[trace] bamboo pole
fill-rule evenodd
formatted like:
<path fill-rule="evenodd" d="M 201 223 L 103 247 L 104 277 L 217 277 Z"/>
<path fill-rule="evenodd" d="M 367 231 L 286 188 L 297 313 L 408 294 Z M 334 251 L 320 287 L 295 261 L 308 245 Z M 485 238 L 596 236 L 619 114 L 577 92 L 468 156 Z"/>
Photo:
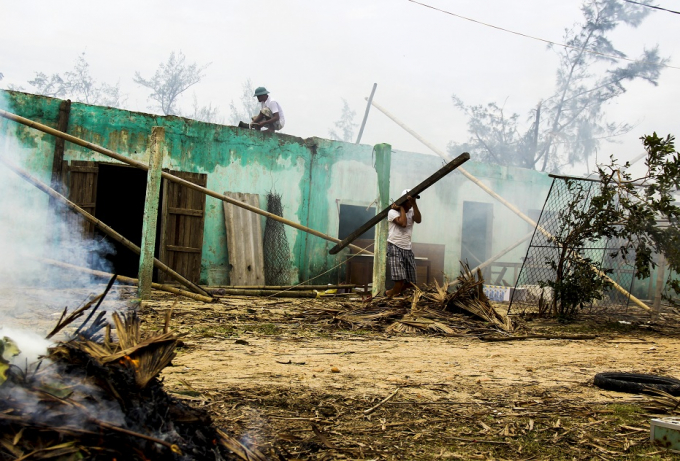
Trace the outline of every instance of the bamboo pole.
<path fill-rule="evenodd" d="M 105 278 L 110 278 L 114 275 L 103 271 L 94 270 L 46 258 L 33 258 L 36 260 L 50 265 L 85 273 L 98 277 Z M 183 290 L 171 286 L 152 282 L 151 287 L 155 289 L 191 298 L 200 301 L 208 303 L 215 302 L 214 298 Z M 139 280 L 137 279 L 118 275 L 116 281 L 127 284 L 138 286 Z"/>
<path fill-rule="evenodd" d="M 355 284 L 341 284 L 339 285 L 302 285 L 280 286 L 258 285 L 260 286 L 241 286 L 237 285 L 225 286 L 214 286 L 211 288 L 229 290 L 227 289 L 238 290 L 283 290 L 290 291 L 288 290 L 298 291 L 342 289 L 353 289 L 358 286 Z"/>
<path fill-rule="evenodd" d="M 281 291 L 275 290 L 261 290 L 239 289 L 224 289 L 222 295 L 215 295 L 218 296 L 222 296 L 226 295 L 233 296 L 253 296 L 270 297 L 293 298 L 311 298 L 334 297 L 345 297 L 353 295 L 352 293 L 340 294 L 326 294 L 322 292 L 312 291 L 289 291 L 285 290 Z"/>
<path fill-rule="evenodd" d="M 488 194 L 512 211 L 525 221 L 545 235 L 550 240 L 555 238 L 545 229 L 519 210 L 516 206 L 506 200 L 467 171 L 463 167 L 459 167 L 458 171 Z M 373 100 L 372 105 L 431 150 L 447 161 L 449 161 L 449 156 L 432 144 L 406 125 Z M 651 312 L 651 308 L 626 290 L 604 273 L 593 266 L 591 266 L 598 275 L 607 279 L 613 286 L 617 290 L 626 296 L 641 308 Z"/>
<path fill-rule="evenodd" d="M 140 254 L 141 250 L 138 246 L 92 215 L 51 188 L 32 176 L 27 172 L 13 164 L 0 154 L 0 161 L 13 171 L 18 175 L 55 199 L 61 202 L 74 211 L 78 213 L 107 235 L 122 244 L 127 248 L 137 254 Z M 154 258 L 154 266 L 166 273 L 183 285 L 195 292 L 204 296 L 210 296 L 207 292 L 178 273 L 159 260 Z"/>
<path fill-rule="evenodd" d="M 284 218 L 216 192 L 183 179 L 166 172 L 162 172 L 162 177 L 169 180 L 189 188 L 203 193 L 207 195 L 269 218 L 329 241 L 340 244 L 340 240 Z M 148 165 L 129 158 L 98 145 L 88 142 L 76 137 L 31 120 L 0 109 L 0 116 L 54 136 L 64 139 L 74 144 L 84 147 L 148 172 Z M 362 254 L 373 255 L 373 253 L 360 247 L 353 245 L 349 246 Z"/>

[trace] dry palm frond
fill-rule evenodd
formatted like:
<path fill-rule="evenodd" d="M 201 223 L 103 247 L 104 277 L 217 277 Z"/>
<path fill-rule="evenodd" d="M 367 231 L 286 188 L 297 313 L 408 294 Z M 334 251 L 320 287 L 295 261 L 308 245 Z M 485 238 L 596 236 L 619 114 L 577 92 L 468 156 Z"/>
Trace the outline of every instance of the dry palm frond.
<path fill-rule="evenodd" d="M 662 390 L 650 387 L 646 387 L 646 391 L 649 393 L 654 395 L 646 395 L 647 398 L 651 400 L 649 408 L 660 413 L 666 413 L 672 415 L 680 415 L 680 397 L 676 397 Z"/>
<path fill-rule="evenodd" d="M 448 290 L 450 284 L 449 284 L 448 280 L 444 279 L 443 285 L 439 285 L 437 279 L 435 279 L 434 284 L 435 292 L 430 292 L 424 293 L 424 297 L 425 297 L 437 303 L 444 305 L 448 299 L 449 295 Z"/>
<path fill-rule="evenodd" d="M 416 286 L 415 285 L 414 290 L 411 302 L 411 312 L 414 312 L 418 310 L 418 302 L 423 295 L 423 292 Z"/>

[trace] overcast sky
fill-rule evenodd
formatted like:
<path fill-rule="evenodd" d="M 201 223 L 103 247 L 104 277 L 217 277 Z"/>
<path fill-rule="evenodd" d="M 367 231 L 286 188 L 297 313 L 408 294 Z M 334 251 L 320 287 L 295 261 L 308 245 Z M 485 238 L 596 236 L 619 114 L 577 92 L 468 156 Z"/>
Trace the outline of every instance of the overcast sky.
<path fill-rule="evenodd" d="M 205 79 L 186 93 L 180 105 L 189 112 L 194 93 L 200 105 L 213 104 L 226 118 L 231 100 L 239 101 L 243 82 L 250 78 L 255 86 L 265 85 L 286 113 L 285 134 L 325 137 L 339 118 L 345 97 L 360 123 L 373 82 L 378 84 L 375 100 L 432 143 L 444 150 L 449 141 L 464 142 L 467 138 L 466 119 L 452 104 L 451 95 L 455 94 L 468 104 L 504 103 L 507 112 L 518 112 L 522 119 L 542 99 L 552 94 L 558 57 L 541 42 L 461 19 L 405 0 L 346 0 L 333 2 L 320 0 L 176 1 L 118 1 L 67 0 L 60 2 L 43 0 L 21 1 L 0 0 L 0 73 L 5 74 L 0 86 L 19 85 L 31 91 L 27 82 L 39 71 L 49 74 L 69 71 L 83 51 L 93 76 L 100 82 L 117 83 L 128 96 L 128 109 L 148 112 L 147 92 L 132 81 L 136 70 L 148 79 L 172 51 L 182 51 L 190 62 L 209 64 Z M 607 109 L 610 120 L 635 124 L 633 132 L 620 138 L 620 144 L 603 144 L 599 157 L 602 161 L 612 154 L 626 161 L 643 152 L 638 137 L 654 132 L 679 135 L 680 69 L 664 68 L 657 88 L 646 82 L 627 83 L 628 92 Z M 579 0 L 421 0 L 429 5 L 483 22 L 562 44 L 564 30 L 582 19 Z M 633 59 L 645 48 L 659 44 L 662 56 L 670 58 L 669 66 L 680 67 L 680 15 L 660 11 L 652 13 L 637 29 L 622 26 L 610 36 L 616 46 Z M 361 143 L 389 142 L 396 149 L 425 153 L 429 150 L 373 108 Z M 656 5 L 680 11 L 680 0 L 659 0 Z M 582 165 L 572 173 L 584 173 Z"/>

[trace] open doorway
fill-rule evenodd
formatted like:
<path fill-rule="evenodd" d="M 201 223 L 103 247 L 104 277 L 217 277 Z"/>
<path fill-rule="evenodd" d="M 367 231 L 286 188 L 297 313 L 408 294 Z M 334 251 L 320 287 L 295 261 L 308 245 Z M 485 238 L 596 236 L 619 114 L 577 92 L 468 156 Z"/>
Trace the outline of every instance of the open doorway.
<path fill-rule="evenodd" d="M 123 166 L 106 164 L 101 163 L 98 170 L 96 201 L 96 217 L 136 245 L 141 246 L 142 231 L 147 178 L 147 172 L 141 169 Z M 111 262 L 113 271 L 120 275 L 136 278 L 138 274 L 139 264 L 139 256 L 118 242 L 97 231 L 96 238 L 105 238 L 115 247 L 115 254 L 110 255 L 106 258 Z"/>

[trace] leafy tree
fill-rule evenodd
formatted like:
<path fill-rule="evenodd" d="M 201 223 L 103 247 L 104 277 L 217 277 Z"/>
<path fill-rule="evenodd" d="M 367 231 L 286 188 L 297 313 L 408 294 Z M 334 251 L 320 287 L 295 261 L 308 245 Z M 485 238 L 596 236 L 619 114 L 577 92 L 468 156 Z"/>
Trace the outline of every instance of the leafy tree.
<path fill-rule="evenodd" d="M 540 283 L 553 289 L 550 312 L 557 317 L 574 315 L 583 304 L 602 298 L 603 290 L 611 286 L 611 282 L 603 275 L 606 271 L 599 262 L 585 256 L 582 249 L 604 239 L 617 241 L 620 245 L 608 255 L 611 259 L 633 257 L 636 269 L 636 276 L 640 279 L 649 277 L 655 265 L 654 254 L 660 253 L 665 255 L 671 271 L 680 274 L 680 208 L 676 203 L 674 194 L 680 187 L 680 155 L 675 149 L 673 135 L 662 139 L 655 134 L 641 138 L 647 153 L 646 163 L 647 171 L 641 178 L 634 178 L 626 170 L 630 165 L 619 166 L 613 157 L 610 165 L 598 167 L 600 181 L 597 193 L 593 195 L 584 181 L 566 180 L 571 194 L 570 204 L 557 215 L 562 232 L 551 237 L 559 251 L 559 258 L 547 261 L 555 274 L 554 280 L 545 280 Z M 668 285 L 676 294 L 680 294 L 680 281 L 670 279 Z M 669 222 L 668 226 L 658 226 L 659 221 Z"/>
<path fill-rule="evenodd" d="M 80 102 L 93 105 L 101 105 L 120 108 L 125 104 L 127 97 L 120 92 L 119 82 L 114 85 L 96 82 L 90 74 L 90 67 L 85 58 L 85 53 L 82 53 L 76 60 L 73 70 L 58 74 L 48 75 L 42 72 L 36 72 L 34 79 L 27 82 L 34 88 L 34 92 L 38 94 Z M 14 86 L 10 89 L 24 90 L 23 88 Z"/>
<path fill-rule="evenodd" d="M 601 141 L 630 131 L 631 125 L 608 122 L 604 119 L 606 105 L 626 92 L 625 83 L 640 79 L 657 86 L 660 69 L 668 61 L 659 56 L 658 47 L 646 50 L 635 62 L 619 61 L 625 54 L 616 48 L 607 36 L 620 25 L 638 26 L 649 13 L 651 9 L 617 0 L 586 0 L 581 7 L 584 21 L 565 31 L 564 42 L 568 47 L 559 47 L 560 64 L 557 73 L 556 85 L 553 94 L 538 103 L 524 120 L 517 113 L 506 114 L 503 106 L 495 103 L 484 105 L 467 105 L 454 95 L 453 104 L 468 116 L 468 131 L 472 136 L 466 144 L 449 143 L 449 152 L 458 152 L 462 149 L 476 154 L 481 161 L 555 172 L 565 165 L 583 161 L 588 165 L 590 157 L 596 153 Z M 639 3 L 649 4 L 649 0 L 643 0 Z M 606 69 L 598 73 L 597 69 Z"/>
<path fill-rule="evenodd" d="M 204 71 L 211 63 L 201 66 L 195 63 L 191 64 L 186 63 L 186 58 L 181 51 L 177 53 L 172 52 L 166 63 L 161 63 L 153 76 L 149 79 L 143 78 L 139 72 L 135 72 L 134 82 L 152 90 L 149 99 L 154 101 L 158 104 L 149 108 L 155 109 L 158 108 L 166 115 L 180 115 L 177 105 L 179 96 L 190 87 L 200 82 L 204 77 Z"/>
<path fill-rule="evenodd" d="M 257 99 L 253 96 L 255 90 L 251 81 L 251 79 L 247 79 L 242 86 L 242 91 L 240 98 L 241 107 L 237 107 L 233 100 L 230 102 L 230 110 L 229 123 L 234 126 L 238 125 L 240 121 L 250 122 L 251 118 L 259 112 L 258 103 Z"/>
<path fill-rule="evenodd" d="M 329 130 L 329 135 L 331 139 L 349 142 L 353 142 L 354 136 L 354 129 L 359 125 L 353 121 L 356 115 L 355 111 L 351 110 L 346 100 L 343 97 L 343 107 L 341 116 L 339 120 L 335 122 L 335 129 Z"/>

